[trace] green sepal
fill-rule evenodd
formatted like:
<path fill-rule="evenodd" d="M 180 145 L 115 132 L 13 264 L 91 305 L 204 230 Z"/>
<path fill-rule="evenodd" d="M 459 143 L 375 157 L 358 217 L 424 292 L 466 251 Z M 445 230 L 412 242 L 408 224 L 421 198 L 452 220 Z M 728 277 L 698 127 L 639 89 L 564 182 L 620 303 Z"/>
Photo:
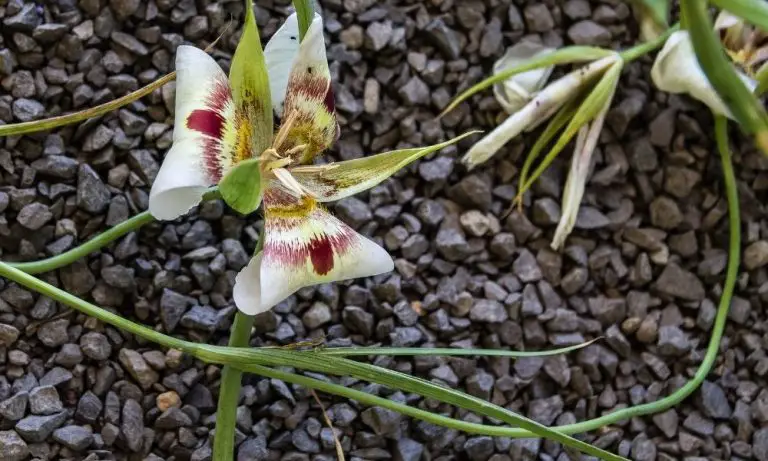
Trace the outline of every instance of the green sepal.
<path fill-rule="evenodd" d="M 219 191 L 226 204 L 239 213 L 247 215 L 257 210 L 261 203 L 263 195 L 261 180 L 260 159 L 249 159 L 239 163 L 230 169 L 224 176 L 219 184 Z"/>

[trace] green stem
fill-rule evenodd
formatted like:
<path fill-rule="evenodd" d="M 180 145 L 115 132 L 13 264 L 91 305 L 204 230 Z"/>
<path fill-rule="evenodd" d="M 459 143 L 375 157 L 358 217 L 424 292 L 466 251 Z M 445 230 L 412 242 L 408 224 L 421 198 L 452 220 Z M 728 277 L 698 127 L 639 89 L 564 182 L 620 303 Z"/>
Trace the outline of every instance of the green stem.
<path fill-rule="evenodd" d="M 112 101 L 107 102 L 98 106 L 81 111 L 69 114 L 41 120 L 5 125 L 0 125 L 0 137 L 25 134 L 28 133 L 49 130 L 69 124 L 76 123 L 94 117 L 100 116 L 118 109 L 149 94 L 171 81 L 175 79 L 176 73 L 172 72 L 151 83 L 144 87 Z"/>
<path fill-rule="evenodd" d="M 178 349 L 196 356 L 199 348 L 196 344 L 166 335 L 140 324 L 135 323 L 118 315 L 83 300 L 59 288 L 53 286 L 4 262 L 0 262 L 0 277 L 4 277 L 74 309 L 104 322 L 115 327 L 145 339 L 159 344 L 166 347 Z"/>
<path fill-rule="evenodd" d="M 681 13 L 687 20 L 687 28 L 699 64 L 707 79 L 738 122 L 742 130 L 754 136 L 755 142 L 765 155 L 768 155 L 768 115 L 761 103 L 739 77 L 733 65 L 724 52 L 719 37 L 715 32 L 709 15 L 708 4 L 706 0 L 680 0 Z"/>
<path fill-rule="evenodd" d="M 234 441 L 236 421 L 236 414 L 242 382 L 242 370 L 234 367 L 225 365 L 222 371 L 217 408 L 213 453 L 213 461 L 228 461 L 234 458 Z M 236 311 L 228 344 L 232 348 L 247 348 L 250 342 L 251 332 L 255 317 L 244 314 L 240 310 Z M 265 227 L 262 227 L 254 254 L 258 253 L 263 249 L 265 237 Z"/>
<path fill-rule="evenodd" d="M 675 24 L 658 37 L 653 40 L 639 44 L 633 47 L 619 53 L 625 62 L 630 62 L 651 52 L 663 45 L 672 33 L 673 33 L 679 29 L 679 24 Z"/>
<path fill-rule="evenodd" d="M 692 394 L 706 378 L 716 360 L 737 278 L 740 258 L 741 236 L 740 214 L 737 188 L 728 146 L 726 120 L 721 115 L 715 118 L 716 138 L 721 157 L 729 214 L 729 247 L 727 273 L 715 320 L 711 337 L 703 360 L 692 379 L 675 392 L 660 400 L 619 410 L 595 419 L 552 428 L 567 434 L 581 433 L 590 431 L 634 417 L 662 412 L 676 405 Z M 524 438 L 535 436 L 531 432 L 518 429 L 513 429 L 505 435 L 509 437 Z"/>
<path fill-rule="evenodd" d="M 219 460 L 224 461 L 234 459 L 234 438 L 236 422 L 236 413 L 241 389 L 242 371 L 231 366 L 223 366 L 217 409 L 213 454 L 214 461 Z M 250 341 L 252 328 L 255 317 L 246 315 L 238 311 L 235 316 L 228 344 L 231 347 L 247 347 Z"/>
<path fill-rule="evenodd" d="M 213 461 L 228 461 L 234 459 L 234 441 L 237 405 L 239 401 L 239 396 L 242 383 L 242 371 L 226 365 L 222 372 L 217 410 L 213 452 Z M 231 347 L 245 347 L 249 345 L 254 318 L 237 310 L 228 344 Z M 299 26 L 299 41 L 302 41 L 310 25 L 314 15 L 311 0 L 294 0 Z M 256 253 L 263 248 L 264 234 L 263 229 L 257 246 Z"/>
<path fill-rule="evenodd" d="M 155 220 L 147 210 L 113 227 L 83 244 L 64 253 L 45 259 L 36 261 L 16 263 L 6 263 L 10 266 L 29 274 L 37 274 L 54 270 L 70 264 L 83 257 L 107 245 L 126 234 L 134 231 L 146 224 Z"/>

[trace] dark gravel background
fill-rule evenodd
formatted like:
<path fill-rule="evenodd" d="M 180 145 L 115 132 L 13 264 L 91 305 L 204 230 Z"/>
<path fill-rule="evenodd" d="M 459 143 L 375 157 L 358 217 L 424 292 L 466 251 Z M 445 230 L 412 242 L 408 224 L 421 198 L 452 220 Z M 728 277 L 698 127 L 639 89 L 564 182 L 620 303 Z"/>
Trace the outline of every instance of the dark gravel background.
<path fill-rule="evenodd" d="M 374 279 L 305 289 L 259 319 L 253 344 L 285 344 L 325 334 L 330 344 L 443 345 L 534 350 L 569 345 L 602 335 L 607 338 L 575 354 L 545 359 L 383 358 L 376 363 L 464 389 L 547 424 L 565 424 L 656 399 L 681 385 L 698 366 L 709 336 L 726 264 L 726 209 L 708 110 L 690 100 L 658 93 L 648 81 L 649 58 L 627 65 L 601 141 L 576 230 L 562 254 L 549 250 L 568 162 L 562 161 L 536 184 L 523 213 L 502 217 L 516 187 L 515 178 L 526 149 L 522 141 L 512 143 L 486 167 L 468 174 L 457 160 L 469 145 L 446 149 L 373 190 L 335 205 L 336 214 L 362 232 L 380 239 L 396 258 L 396 272 Z M 208 460 L 220 370 L 147 344 L 9 283 L 0 290 L 0 451 L 5 461 L 31 459 Z M 506 47 L 524 36 L 536 36 L 551 47 L 574 43 L 618 47 L 633 44 L 638 32 L 629 7 L 621 1 L 399 0 L 323 0 L 329 54 L 344 135 L 330 156 L 348 159 L 399 147 L 434 143 L 471 128 L 492 128 L 500 110 L 488 91 L 439 121 L 434 117 L 458 91 L 483 77 Z M 239 2 L 212 3 L 207 0 L 53 0 L 42 4 L 0 0 L 0 121 L 25 121 L 98 104 L 129 92 L 172 70 L 175 47 L 188 41 L 203 47 L 243 11 Z M 149 186 L 172 139 L 173 84 L 106 117 L 52 132 L 0 140 L 0 242 L 4 259 L 31 259 L 58 254 L 146 208 Z M 744 207 L 744 264 L 717 366 L 695 398 L 659 416 L 635 419 L 589 435 L 603 446 L 637 461 L 740 459 L 768 460 L 768 409 L 765 296 L 768 279 L 768 232 L 762 203 L 768 182 L 768 163 L 737 137 L 737 168 Z M 258 216 L 242 219 L 216 200 L 181 222 L 152 224 L 68 268 L 43 276 L 50 282 L 160 330 L 193 340 L 224 343 L 234 311 L 230 293 L 235 273 L 248 261 L 260 224 Z M 349 460 L 568 460 L 559 446 L 549 442 L 469 436 L 323 395 Z M 335 458 L 332 438 L 311 395 L 284 383 L 249 376 L 238 412 L 238 459 L 326 460 Z M 346 379 L 343 384 L 471 421 L 480 418 L 417 397 Z M 257 15 L 264 37 L 271 35 L 285 15 L 288 0 L 259 1 Z M 226 68 L 237 41 L 236 25 L 226 35 L 215 55 Z"/>

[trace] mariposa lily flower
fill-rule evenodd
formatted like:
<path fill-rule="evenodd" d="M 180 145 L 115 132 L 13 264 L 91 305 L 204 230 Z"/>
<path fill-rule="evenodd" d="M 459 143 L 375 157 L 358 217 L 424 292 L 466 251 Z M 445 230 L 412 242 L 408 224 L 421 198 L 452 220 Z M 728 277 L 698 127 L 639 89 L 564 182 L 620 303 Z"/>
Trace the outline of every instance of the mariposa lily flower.
<path fill-rule="evenodd" d="M 151 188 L 149 210 L 158 219 L 171 220 L 180 217 L 200 202 L 204 194 L 217 184 L 225 202 L 241 213 L 253 212 L 262 204 L 265 219 L 263 248 L 237 276 L 233 292 L 235 303 L 242 312 L 252 315 L 267 311 L 303 286 L 379 274 L 393 270 L 393 260 L 382 247 L 359 234 L 326 211 L 321 202 L 339 200 L 374 186 L 415 160 L 457 141 L 463 137 L 425 148 L 400 150 L 349 161 L 314 166 L 307 164 L 336 140 L 338 127 L 324 41 L 322 18 L 317 14 L 300 44 L 296 14 L 292 15 L 269 42 L 263 52 L 251 7 L 248 1 L 245 26 L 231 65 L 229 79 L 213 58 L 201 50 L 190 46 L 178 47 L 176 61 L 176 100 L 174 141 Z M 273 134 L 273 110 L 282 116 L 280 128 Z"/>
<path fill-rule="evenodd" d="M 747 23 L 741 18 L 724 10 L 719 13 L 714 26 L 720 33 L 721 41 L 733 62 L 745 72 L 749 77 L 755 77 L 761 67 L 768 63 L 768 33 Z"/>
<path fill-rule="evenodd" d="M 710 83 L 698 62 L 688 31 L 682 30 L 674 32 L 667 40 L 664 46 L 657 56 L 651 71 L 651 76 L 656 87 L 663 91 L 673 93 L 685 93 L 702 102 L 718 114 L 734 118 Z M 766 38 L 761 32 L 747 27 L 740 19 L 722 11 L 716 20 L 715 27 L 720 33 L 722 41 L 734 63 L 738 76 L 753 93 L 759 84 L 753 77 L 756 67 L 768 60 L 768 48 L 761 42 Z"/>
<path fill-rule="evenodd" d="M 461 160 L 471 169 L 485 162 L 498 152 L 505 144 L 523 132 L 531 129 L 547 119 L 578 94 L 585 84 L 604 72 L 607 68 L 621 59 L 618 53 L 612 53 L 607 56 L 589 63 L 571 72 L 549 84 L 520 108 L 509 116 L 506 120 L 475 144 Z"/>
<path fill-rule="evenodd" d="M 516 112 L 531 100 L 538 91 L 545 85 L 555 66 L 547 66 L 516 75 L 494 85 L 493 89 L 496 99 L 509 115 Z M 524 40 L 509 48 L 501 58 L 494 63 L 494 74 L 498 74 L 505 70 L 518 66 L 535 57 L 550 53 L 553 49 L 532 41 Z"/>

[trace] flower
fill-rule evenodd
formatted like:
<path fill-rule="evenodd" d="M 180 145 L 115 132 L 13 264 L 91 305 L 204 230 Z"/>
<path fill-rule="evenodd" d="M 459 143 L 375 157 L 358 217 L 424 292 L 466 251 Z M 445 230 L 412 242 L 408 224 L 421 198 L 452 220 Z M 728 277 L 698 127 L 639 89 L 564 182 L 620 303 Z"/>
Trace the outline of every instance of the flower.
<path fill-rule="evenodd" d="M 754 78 L 760 67 L 768 63 L 768 34 L 764 31 L 746 24 L 742 19 L 724 10 L 719 13 L 713 28 L 720 32 L 721 41 L 733 62 L 743 69 L 747 75 Z"/>
<path fill-rule="evenodd" d="M 584 193 L 592 161 L 592 157 L 601 133 L 605 118 L 614 97 L 624 62 L 619 60 L 610 67 L 595 88 L 595 94 L 602 93 L 602 102 L 598 105 L 599 109 L 595 117 L 589 122 L 583 125 L 579 129 L 571 162 L 571 166 L 563 192 L 561 217 L 551 243 L 551 248 L 557 250 L 562 247 L 575 226 L 578 216 L 578 212 Z"/>
<path fill-rule="evenodd" d="M 545 85 L 551 74 L 554 66 L 547 66 L 518 74 L 494 85 L 493 89 L 495 97 L 508 114 L 512 114 L 528 103 L 533 96 Z M 553 49 L 531 41 L 525 40 L 507 49 L 506 53 L 494 64 L 494 74 L 498 74 L 506 70 L 520 65 L 533 58 L 550 53 Z"/>
<path fill-rule="evenodd" d="M 652 80 L 658 89 L 671 93 L 686 93 L 710 107 L 715 113 L 733 118 L 730 112 L 710 83 L 698 62 L 688 31 L 683 30 L 674 32 L 667 40 L 664 46 L 657 56 L 651 71 Z M 740 20 L 724 11 L 716 19 L 715 27 L 720 33 L 729 55 L 737 66 L 737 75 L 753 93 L 758 84 L 751 76 L 756 66 L 768 59 L 768 47 L 754 47 L 760 34 L 755 31 L 748 31 Z M 741 70 L 747 71 L 748 75 Z"/>
<path fill-rule="evenodd" d="M 149 201 L 150 212 L 158 219 L 171 220 L 180 217 L 199 203 L 212 186 L 218 185 L 225 202 L 240 212 L 252 212 L 262 203 L 265 220 L 263 248 L 236 277 L 233 293 L 234 302 L 242 312 L 252 315 L 267 311 L 303 286 L 379 274 L 393 270 L 393 260 L 386 251 L 327 212 L 321 203 L 338 200 L 375 186 L 408 164 L 459 140 L 462 136 L 434 146 L 400 150 L 354 160 L 320 165 L 306 165 L 335 141 L 339 132 L 320 16 L 316 14 L 300 45 L 296 14 L 292 14 L 262 51 L 257 29 L 249 4 L 243 35 L 232 60 L 229 80 L 215 61 L 203 51 L 190 46 L 178 47 L 176 61 L 177 83 L 174 141 L 153 184 Z M 273 110 L 282 116 L 281 125 L 273 136 Z"/>
<path fill-rule="evenodd" d="M 501 124 L 474 145 L 462 160 L 470 169 L 482 164 L 498 152 L 501 147 L 524 131 L 532 128 L 546 120 L 580 92 L 585 83 L 600 75 L 609 67 L 621 59 L 618 53 L 612 53 L 605 57 L 594 61 L 569 73 L 548 85 L 531 99 L 521 108 L 512 114 Z"/>

